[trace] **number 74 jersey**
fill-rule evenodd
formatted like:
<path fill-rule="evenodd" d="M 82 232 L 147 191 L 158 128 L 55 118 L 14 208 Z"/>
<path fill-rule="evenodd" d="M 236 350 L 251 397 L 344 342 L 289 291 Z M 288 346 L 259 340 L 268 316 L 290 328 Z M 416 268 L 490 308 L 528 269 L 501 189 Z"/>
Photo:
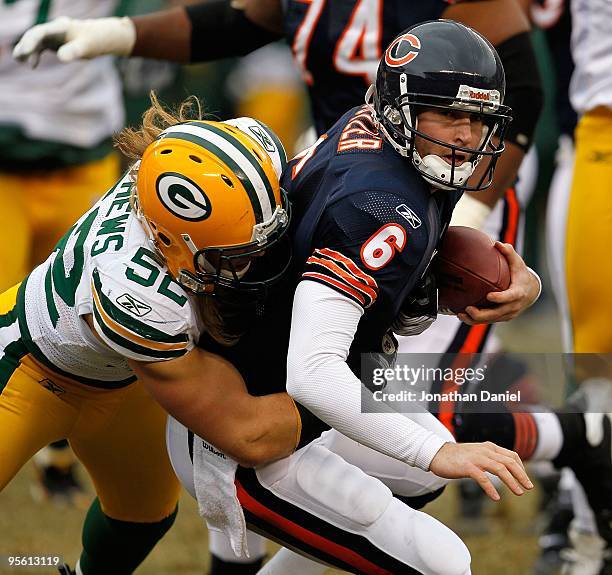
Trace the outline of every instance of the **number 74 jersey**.
<path fill-rule="evenodd" d="M 284 26 L 296 63 L 308 85 L 316 131 L 320 135 L 330 128 L 347 109 L 362 104 L 366 88 L 374 82 L 378 63 L 384 49 L 401 31 L 417 23 L 440 18 L 445 8 L 457 0 L 287 0 L 284 4 Z"/>
<path fill-rule="evenodd" d="M 142 227 L 131 209 L 132 180 L 129 173 L 88 211 L 61 239 L 53 253 L 24 280 L 17 299 L 18 330 L 0 331 L 0 346 L 5 347 L 17 336 L 36 359 L 54 371 L 83 383 L 104 388 L 122 387 L 134 380 L 127 358 L 139 361 L 161 361 L 181 357 L 193 348 L 202 329 L 193 299 L 172 279 L 154 251 Z M 96 334 L 92 333 L 84 318 L 88 315 L 92 316 Z"/>

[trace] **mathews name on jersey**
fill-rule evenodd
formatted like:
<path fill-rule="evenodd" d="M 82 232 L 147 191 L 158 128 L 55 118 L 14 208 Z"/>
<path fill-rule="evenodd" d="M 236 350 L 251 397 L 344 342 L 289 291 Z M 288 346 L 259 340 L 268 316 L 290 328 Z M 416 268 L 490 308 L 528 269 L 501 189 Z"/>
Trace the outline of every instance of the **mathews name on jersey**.
<path fill-rule="evenodd" d="M 0 332 L 0 344 L 6 349 L 10 343 L 21 341 L 22 354 L 30 353 L 38 362 L 63 375 L 86 384 L 107 388 L 121 387 L 135 380 L 126 358 L 142 361 L 159 361 L 179 357 L 193 348 L 201 328 L 192 298 L 172 279 L 154 251 L 140 223 L 131 210 L 132 177 L 129 173 L 87 212 L 63 237 L 50 257 L 33 271 L 20 286 L 16 307 L 15 322 Z M 104 344 L 92 333 L 84 318 L 91 313 L 96 333 Z"/>

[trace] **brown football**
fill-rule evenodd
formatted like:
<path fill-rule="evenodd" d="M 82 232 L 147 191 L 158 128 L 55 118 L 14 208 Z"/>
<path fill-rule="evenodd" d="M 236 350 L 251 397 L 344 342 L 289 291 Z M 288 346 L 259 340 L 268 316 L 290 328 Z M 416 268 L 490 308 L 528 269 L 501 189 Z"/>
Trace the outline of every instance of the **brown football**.
<path fill-rule="evenodd" d="M 494 241 L 485 233 L 475 229 L 461 226 L 453 226 L 448 229 L 431 264 L 437 279 L 439 306 L 450 310 L 454 313 L 463 312 L 467 306 L 473 305 L 482 309 L 494 305 L 485 298 L 489 292 L 506 290 L 510 284 L 510 270 L 505 257 L 495 247 Z"/>

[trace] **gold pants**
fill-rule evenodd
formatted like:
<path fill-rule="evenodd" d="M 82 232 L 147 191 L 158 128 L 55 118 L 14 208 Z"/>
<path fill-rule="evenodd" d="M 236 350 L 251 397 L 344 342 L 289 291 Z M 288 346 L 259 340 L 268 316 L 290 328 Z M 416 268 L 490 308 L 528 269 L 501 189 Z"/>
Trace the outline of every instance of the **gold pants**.
<path fill-rule="evenodd" d="M 612 149 L 612 109 L 598 108 L 582 116 L 576 130 L 576 158 L 567 221 L 566 252 L 566 274 L 569 308 L 572 327 L 574 351 L 578 353 L 612 353 Z"/>
<path fill-rule="evenodd" d="M 62 236 L 97 200 L 107 190 L 117 181 L 120 171 L 120 159 L 113 153 L 100 160 L 90 163 L 49 172 L 19 175 L 0 173 L 0 293 L 20 281 L 34 267 L 46 259 Z"/>
<path fill-rule="evenodd" d="M 73 449 L 91 476 L 104 513 L 115 519 L 132 522 L 157 522 L 172 513 L 178 501 L 180 486 L 173 471 L 166 451 L 165 434 L 166 414 L 138 382 L 119 389 L 106 390 L 91 387 L 55 374 L 39 364 L 29 354 L 22 358 L 16 366 L 4 353 L 0 362 L 0 370 L 4 375 L 4 388 L 0 382 L 0 428 L 4 434 L 0 445 L 0 490 L 5 486 L 34 453 L 52 441 L 68 438 Z M 17 286 L 0 295 L 0 321 L 15 305 Z"/>

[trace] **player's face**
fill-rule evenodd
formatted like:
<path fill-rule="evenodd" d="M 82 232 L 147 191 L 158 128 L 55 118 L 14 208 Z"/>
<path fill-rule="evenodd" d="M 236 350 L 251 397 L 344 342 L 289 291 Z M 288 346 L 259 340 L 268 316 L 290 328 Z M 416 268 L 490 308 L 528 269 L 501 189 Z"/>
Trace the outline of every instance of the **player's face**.
<path fill-rule="evenodd" d="M 475 115 L 467 112 L 452 110 L 429 109 L 418 114 L 418 130 L 435 139 L 457 146 L 472 148 L 478 148 L 483 134 L 483 122 Z M 415 146 L 421 157 L 429 155 L 436 155 L 452 165 L 452 152 L 450 148 L 440 145 L 417 136 Z M 456 151 L 454 156 L 457 167 L 471 158 L 467 152 Z"/>

